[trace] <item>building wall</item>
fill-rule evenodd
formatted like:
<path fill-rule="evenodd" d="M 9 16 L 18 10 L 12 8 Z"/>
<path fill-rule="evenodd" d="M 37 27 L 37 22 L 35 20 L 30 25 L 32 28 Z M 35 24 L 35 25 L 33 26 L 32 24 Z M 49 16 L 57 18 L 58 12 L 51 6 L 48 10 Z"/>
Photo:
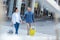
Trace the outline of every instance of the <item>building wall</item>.
<path fill-rule="evenodd" d="M 5 19 L 5 15 L 7 15 L 3 12 L 5 11 L 3 8 L 3 0 L 0 0 L 0 22 L 3 22 Z"/>

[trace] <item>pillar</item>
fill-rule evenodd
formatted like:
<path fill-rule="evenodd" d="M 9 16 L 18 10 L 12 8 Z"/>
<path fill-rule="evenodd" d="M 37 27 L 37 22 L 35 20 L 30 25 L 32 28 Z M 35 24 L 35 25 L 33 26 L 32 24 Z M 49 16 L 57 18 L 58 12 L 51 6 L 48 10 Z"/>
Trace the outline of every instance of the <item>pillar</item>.
<path fill-rule="evenodd" d="M 10 0 L 9 4 L 9 8 L 8 17 L 11 18 L 13 10 L 14 0 Z"/>
<path fill-rule="evenodd" d="M 43 16 L 43 7 L 41 7 L 41 16 Z"/>
<path fill-rule="evenodd" d="M 34 13 L 35 1 L 35 0 L 30 1 L 32 2 L 32 12 Z"/>
<path fill-rule="evenodd" d="M 59 35 L 60 33 L 60 27 L 59 29 L 60 25 L 59 27 L 60 24 L 58 19 L 60 18 L 60 14 L 56 13 L 55 12 L 54 18 L 55 16 L 55 28 L 56 36 L 56 40 L 60 40 L 59 36 L 60 37 Z"/>
<path fill-rule="evenodd" d="M 20 14 L 21 8 L 22 0 L 17 0 L 16 8 L 17 6 L 18 9 Z"/>
<path fill-rule="evenodd" d="M 44 0 L 41 1 L 43 1 L 41 5 L 41 16 L 43 16 L 44 4 Z"/>

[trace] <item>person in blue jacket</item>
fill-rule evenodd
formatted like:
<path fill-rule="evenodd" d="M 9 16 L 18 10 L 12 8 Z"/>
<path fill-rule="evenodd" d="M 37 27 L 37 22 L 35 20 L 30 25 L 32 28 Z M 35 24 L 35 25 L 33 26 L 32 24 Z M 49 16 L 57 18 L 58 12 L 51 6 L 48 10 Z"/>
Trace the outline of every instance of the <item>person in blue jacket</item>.
<path fill-rule="evenodd" d="M 29 35 L 29 31 L 31 27 L 31 23 L 35 22 L 34 21 L 34 13 L 32 12 L 30 7 L 28 7 L 26 12 L 25 13 L 25 20 L 27 24 L 27 35 Z"/>

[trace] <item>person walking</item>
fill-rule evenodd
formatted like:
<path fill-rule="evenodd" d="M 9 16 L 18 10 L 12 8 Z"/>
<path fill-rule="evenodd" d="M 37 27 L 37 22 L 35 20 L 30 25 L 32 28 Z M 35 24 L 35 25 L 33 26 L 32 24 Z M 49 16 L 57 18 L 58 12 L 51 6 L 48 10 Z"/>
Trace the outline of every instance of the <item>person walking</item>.
<path fill-rule="evenodd" d="M 28 7 L 26 12 L 25 13 L 25 20 L 27 24 L 27 35 L 29 35 L 29 31 L 31 27 L 31 23 L 35 22 L 34 21 L 34 13 L 32 12 L 30 7 Z"/>
<path fill-rule="evenodd" d="M 20 22 L 22 22 L 20 15 L 20 14 L 17 8 L 15 8 L 15 11 L 12 15 L 12 24 L 14 25 L 15 29 L 15 34 L 18 34 L 18 31 Z"/>

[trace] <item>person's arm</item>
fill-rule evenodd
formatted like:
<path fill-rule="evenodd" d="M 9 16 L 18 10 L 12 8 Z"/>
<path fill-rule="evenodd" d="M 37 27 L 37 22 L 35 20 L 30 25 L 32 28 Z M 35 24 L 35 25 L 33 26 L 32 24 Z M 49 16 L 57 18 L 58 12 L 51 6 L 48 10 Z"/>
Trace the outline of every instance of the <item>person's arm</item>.
<path fill-rule="evenodd" d="M 20 22 L 22 22 L 21 15 L 20 17 Z"/>
<path fill-rule="evenodd" d="M 24 15 L 24 19 L 26 19 L 26 15 L 27 16 L 25 11 Z"/>
<path fill-rule="evenodd" d="M 21 16 L 19 16 L 20 21 L 22 21 Z"/>
<path fill-rule="evenodd" d="M 33 23 L 34 21 L 34 14 L 33 12 L 32 17 Z"/>
<path fill-rule="evenodd" d="M 22 24 L 22 21 L 20 13 L 17 15 L 19 15 L 19 19 Z"/>

